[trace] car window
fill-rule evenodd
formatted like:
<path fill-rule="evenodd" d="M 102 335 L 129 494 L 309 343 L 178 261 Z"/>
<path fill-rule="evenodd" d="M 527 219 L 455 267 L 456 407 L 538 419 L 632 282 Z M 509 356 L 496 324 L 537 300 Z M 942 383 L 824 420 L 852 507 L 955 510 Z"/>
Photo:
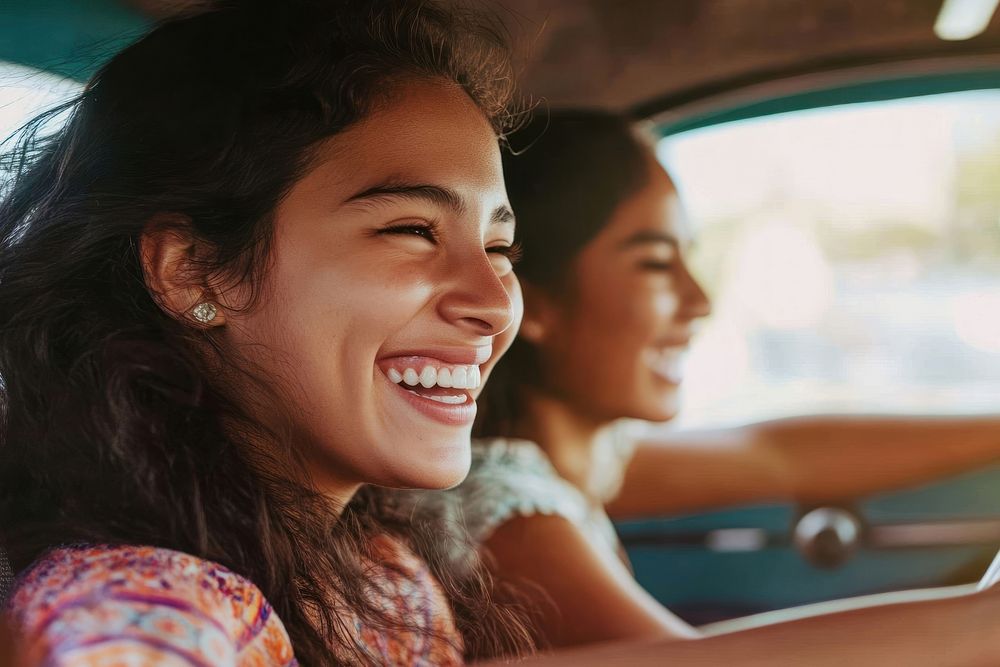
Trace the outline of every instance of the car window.
<path fill-rule="evenodd" d="M 952 414 L 997 411 L 1000 393 L 1000 91 L 986 90 L 823 108 L 713 126 L 665 137 L 657 152 L 674 177 L 690 216 L 694 241 L 690 254 L 694 270 L 713 298 L 714 313 L 698 335 L 688 360 L 681 415 L 671 428 L 720 426 L 798 414 L 890 412 Z"/>

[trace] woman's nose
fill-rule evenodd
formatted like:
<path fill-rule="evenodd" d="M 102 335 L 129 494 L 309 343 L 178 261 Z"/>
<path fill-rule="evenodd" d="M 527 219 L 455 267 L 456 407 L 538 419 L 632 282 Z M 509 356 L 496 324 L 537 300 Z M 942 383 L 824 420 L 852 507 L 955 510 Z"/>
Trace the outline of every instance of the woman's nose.
<path fill-rule="evenodd" d="M 685 266 L 683 269 L 683 285 L 682 289 L 683 299 L 683 309 L 691 320 L 707 317 L 711 314 L 711 301 L 701 285 Z"/>
<path fill-rule="evenodd" d="M 439 306 L 442 316 L 478 336 L 494 336 L 508 329 L 515 321 L 515 313 L 510 295 L 484 250 L 474 260 L 465 255 L 464 261 L 450 269 L 452 273 L 449 288 L 442 297 Z"/>

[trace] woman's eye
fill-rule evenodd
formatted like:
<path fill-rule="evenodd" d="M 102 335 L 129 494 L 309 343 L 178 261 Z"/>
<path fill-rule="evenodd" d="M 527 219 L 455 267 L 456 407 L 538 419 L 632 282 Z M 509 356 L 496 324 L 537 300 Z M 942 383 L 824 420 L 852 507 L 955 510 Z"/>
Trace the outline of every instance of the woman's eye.
<path fill-rule="evenodd" d="M 513 265 L 516 265 L 518 261 L 522 258 L 523 252 L 521 243 L 515 242 L 508 246 L 494 246 L 487 248 L 487 252 L 491 254 L 495 254 L 505 258 Z"/>
<path fill-rule="evenodd" d="M 436 245 L 438 241 L 438 235 L 436 230 L 433 225 L 427 224 L 405 224 L 388 227 L 379 231 L 383 234 L 404 235 L 410 235 L 423 238 Z"/>
<path fill-rule="evenodd" d="M 673 262 L 665 261 L 649 260 L 640 262 L 638 266 L 641 270 L 648 271 L 668 272 L 674 269 L 675 265 Z"/>

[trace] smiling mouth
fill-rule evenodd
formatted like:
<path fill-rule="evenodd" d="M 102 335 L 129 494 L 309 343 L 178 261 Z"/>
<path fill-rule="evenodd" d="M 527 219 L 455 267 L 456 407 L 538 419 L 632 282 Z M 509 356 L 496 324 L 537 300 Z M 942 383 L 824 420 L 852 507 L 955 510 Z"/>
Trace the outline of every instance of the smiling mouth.
<path fill-rule="evenodd" d="M 388 380 L 396 386 L 408 403 L 426 416 L 450 425 L 466 425 L 475 418 L 476 406 L 473 394 L 482 384 L 482 374 L 479 365 L 447 363 L 441 360 L 422 356 L 396 357 L 396 358 L 380 363 L 379 367 Z"/>
<path fill-rule="evenodd" d="M 392 365 L 386 370 L 386 374 L 392 382 L 415 391 L 437 388 L 446 389 L 474 390 L 480 387 L 481 381 L 481 372 L 479 366 L 475 365 L 432 364 L 426 363 L 421 366 L 404 365 L 400 368 Z"/>
<path fill-rule="evenodd" d="M 661 379 L 678 386 L 682 381 L 684 356 L 687 348 L 684 346 L 659 349 L 647 349 L 645 355 L 645 361 L 648 368 Z"/>
<path fill-rule="evenodd" d="M 471 395 L 466 391 L 462 391 L 437 387 L 431 388 L 411 388 L 401 384 L 400 387 L 412 394 L 421 398 L 426 399 L 446 405 L 463 405 L 472 400 Z"/>

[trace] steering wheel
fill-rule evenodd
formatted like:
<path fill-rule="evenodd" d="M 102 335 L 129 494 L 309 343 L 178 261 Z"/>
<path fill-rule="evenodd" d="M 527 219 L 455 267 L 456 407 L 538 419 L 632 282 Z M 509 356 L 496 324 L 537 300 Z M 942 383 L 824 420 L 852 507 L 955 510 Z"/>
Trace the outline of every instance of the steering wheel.
<path fill-rule="evenodd" d="M 977 587 L 977 590 L 982 590 L 1000 581 L 1000 552 L 998 552 L 982 577 Z"/>

